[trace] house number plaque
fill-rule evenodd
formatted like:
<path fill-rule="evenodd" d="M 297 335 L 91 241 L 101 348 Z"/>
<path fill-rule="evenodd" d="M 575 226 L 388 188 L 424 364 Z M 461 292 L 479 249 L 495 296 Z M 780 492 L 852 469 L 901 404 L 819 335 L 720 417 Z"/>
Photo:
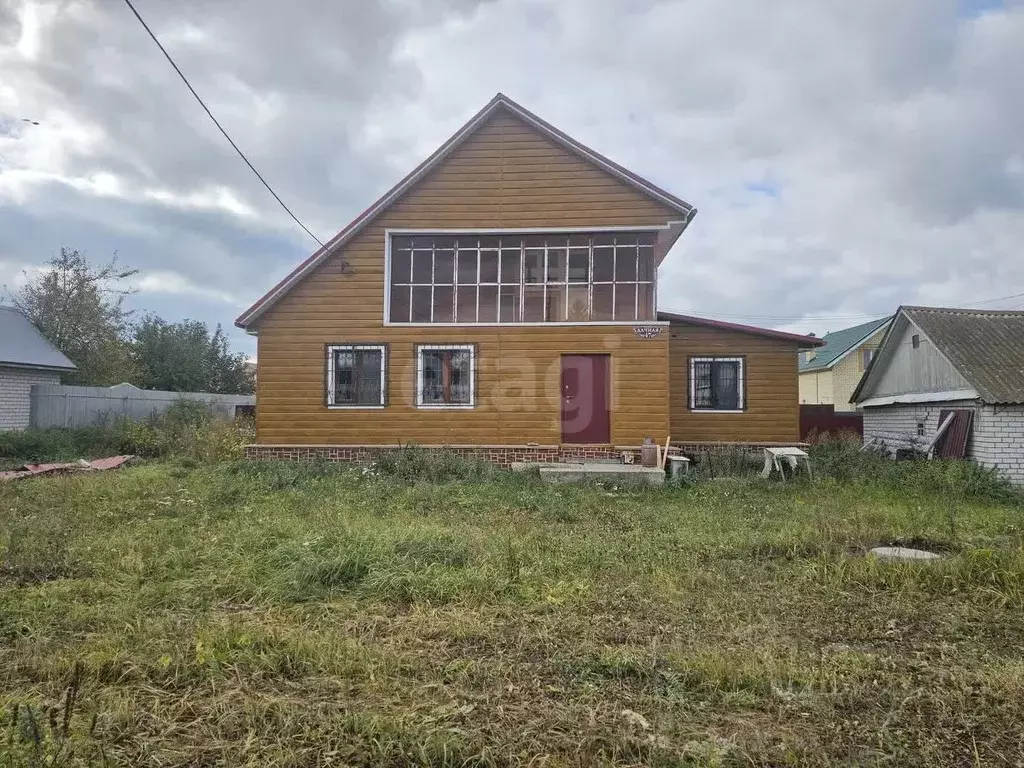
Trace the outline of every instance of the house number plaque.
<path fill-rule="evenodd" d="M 634 326 L 633 331 L 636 336 L 643 339 L 652 339 L 660 336 L 662 332 L 662 326 L 644 325 L 637 325 L 639 326 Z"/>

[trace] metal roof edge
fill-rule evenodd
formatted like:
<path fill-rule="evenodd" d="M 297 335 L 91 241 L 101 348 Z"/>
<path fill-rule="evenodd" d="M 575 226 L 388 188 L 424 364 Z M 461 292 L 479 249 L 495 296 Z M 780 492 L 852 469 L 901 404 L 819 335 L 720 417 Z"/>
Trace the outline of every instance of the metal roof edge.
<path fill-rule="evenodd" d="M 658 311 L 656 316 L 660 319 L 715 328 L 785 340 L 792 341 L 812 347 L 822 346 L 824 343 L 820 338 L 770 329 L 688 315 L 664 311 Z"/>
<path fill-rule="evenodd" d="M 918 393 L 908 393 L 893 395 L 886 395 L 867 399 L 859 403 L 859 407 L 876 407 L 901 404 L 915 404 L 935 402 L 969 400 L 978 400 L 982 399 L 978 392 L 972 388 L 968 390 L 950 390 L 938 392 Z"/>

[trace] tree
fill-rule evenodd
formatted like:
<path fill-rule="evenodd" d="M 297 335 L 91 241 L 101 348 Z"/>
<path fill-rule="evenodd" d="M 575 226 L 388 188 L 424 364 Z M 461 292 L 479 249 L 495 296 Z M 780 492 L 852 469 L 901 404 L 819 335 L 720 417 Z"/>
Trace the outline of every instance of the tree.
<path fill-rule="evenodd" d="M 131 312 L 123 308 L 124 300 L 132 291 L 123 282 L 135 274 L 138 270 L 122 268 L 115 255 L 107 264 L 93 266 L 82 253 L 75 249 L 61 248 L 60 254 L 53 257 L 38 274 L 26 274 L 27 282 L 13 297 L 14 305 L 27 316 L 46 338 L 65 354 L 77 366 L 77 370 L 64 376 L 66 383 L 99 386 L 108 386 L 131 378 L 131 363 L 126 340 Z"/>
<path fill-rule="evenodd" d="M 136 373 L 135 383 L 144 388 L 177 391 L 195 391 L 228 394 L 250 394 L 254 388 L 253 374 L 243 353 L 232 353 L 227 337 L 218 323 L 212 335 L 205 323 L 191 319 L 172 324 L 150 313 L 134 329 L 131 350 Z"/>

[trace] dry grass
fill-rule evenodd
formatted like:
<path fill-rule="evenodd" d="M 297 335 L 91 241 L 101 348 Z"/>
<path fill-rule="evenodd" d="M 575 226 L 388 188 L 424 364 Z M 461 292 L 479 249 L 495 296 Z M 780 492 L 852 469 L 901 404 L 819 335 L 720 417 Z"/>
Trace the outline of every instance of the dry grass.
<path fill-rule="evenodd" d="M 163 462 L 112 473 L 38 479 L 0 487 L 0 765 L 316 766 L 327 765 L 986 765 L 1024 762 L 1019 723 L 1024 712 L 1024 553 L 1021 548 L 1021 509 L 1012 501 L 983 501 L 823 482 L 813 486 L 724 479 L 687 488 L 637 492 L 550 486 L 511 476 L 429 483 L 315 465 L 242 464 L 196 469 Z M 867 547 L 893 541 L 925 542 L 948 553 L 938 564 L 884 565 L 862 556 Z"/>

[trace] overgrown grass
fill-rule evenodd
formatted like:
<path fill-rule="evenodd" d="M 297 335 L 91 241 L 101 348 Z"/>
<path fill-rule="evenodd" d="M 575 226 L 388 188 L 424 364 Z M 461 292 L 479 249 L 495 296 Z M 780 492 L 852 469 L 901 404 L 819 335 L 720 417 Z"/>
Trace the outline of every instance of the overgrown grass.
<path fill-rule="evenodd" d="M 912 473 L 937 471 L 912 462 L 901 466 L 905 485 L 822 469 L 819 483 L 770 483 L 729 477 L 681 488 L 616 491 L 599 487 L 551 486 L 444 457 L 428 463 L 413 451 L 366 468 L 314 463 L 240 462 L 208 467 L 173 460 L 103 474 L 40 478 L 0 487 L 0 765 L 493 765 L 988 765 L 1024 761 L 1018 723 L 1024 713 L 1024 557 L 1021 510 L 1014 496 L 971 491 L 971 483 L 927 489 Z M 945 554 L 936 564 L 886 564 L 863 555 L 871 546 L 900 542 L 930 546 Z"/>
<path fill-rule="evenodd" d="M 65 429 L 55 428 L 0 432 L 0 463 L 13 466 L 27 462 L 69 461 L 81 458 L 87 459 L 113 455 L 132 454 L 151 458 L 172 456 L 199 461 L 215 461 L 242 457 L 245 444 L 252 441 L 252 425 L 245 421 L 229 422 L 213 418 L 208 406 L 202 402 L 183 399 L 174 403 L 165 412 L 141 421 L 118 417 L 101 426 Z"/>

